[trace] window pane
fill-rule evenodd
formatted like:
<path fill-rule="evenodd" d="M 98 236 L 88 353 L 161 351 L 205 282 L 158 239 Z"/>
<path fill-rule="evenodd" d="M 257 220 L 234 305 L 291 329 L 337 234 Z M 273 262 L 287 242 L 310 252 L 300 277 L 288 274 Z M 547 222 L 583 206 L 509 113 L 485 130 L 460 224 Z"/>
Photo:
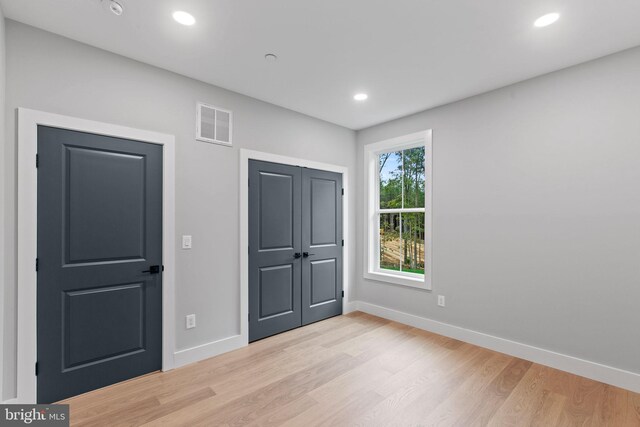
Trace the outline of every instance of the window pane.
<path fill-rule="evenodd" d="M 379 154 L 379 170 L 380 192 L 380 209 L 401 208 L 402 200 L 402 152 L 391 152 Z"/>
<path fill-rule="evenodd" d="M 402 271 L 421 274 L 424 274 L 425 256 L 425 241 L 424 218 L 424 213 L 402 213 L 402 260 Z"/>
<path fill-rule="evenodd" d="M 404 189 L 404 208 L 421 208 L 425 207 L 425 148 L 425 146 L 404 150 L 403 155 L 404 177 L 403 181 Z"/>
<path fill-rule="evenodd" d="M 400 270 L 401 257 L 400 246 L 400 214 L 395 213 L 393 214 L 380 214 L 380 227 L 379 231 L 380 249 L 380 256 L 379 263 L 381 269 L 395 270 L 396 271 Z"/>

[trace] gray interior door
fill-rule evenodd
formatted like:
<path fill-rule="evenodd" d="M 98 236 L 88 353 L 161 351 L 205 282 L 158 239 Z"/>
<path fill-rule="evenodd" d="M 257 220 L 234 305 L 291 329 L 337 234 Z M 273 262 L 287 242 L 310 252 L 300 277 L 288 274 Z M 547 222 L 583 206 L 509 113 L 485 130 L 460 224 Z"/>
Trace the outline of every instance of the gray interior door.
<path fill-rule="evenodd" d="M 249 340 L 252 341 L 300 326 L 301 322 L 301 168 L 251 160 L 249 164 L 250 177 L 249 188 Z"/>
<path fill-rule="evenodd" d="M 342 314 L 342 261 L 342 174 L 311 169 L 303 169 L 302 176 L 302 248 L 303 252 L 302 273 L 302 325 L 337 315 Z"/>
<path fill-rule="evenodd" d="M 309 323 L 342 313 L 342 176 L 338 174 L 291 166 L 251 160 L 249 164 L 249 340 L 253 341 Z"/>
<path fill-rule="evenodd" d="M 162 266 L 162 148 L 158 145 L 61 129 L 38 126 L 38 205 L 37 380 L 38 402 L 48 403 L 160 369 L 162 361 Z"/>

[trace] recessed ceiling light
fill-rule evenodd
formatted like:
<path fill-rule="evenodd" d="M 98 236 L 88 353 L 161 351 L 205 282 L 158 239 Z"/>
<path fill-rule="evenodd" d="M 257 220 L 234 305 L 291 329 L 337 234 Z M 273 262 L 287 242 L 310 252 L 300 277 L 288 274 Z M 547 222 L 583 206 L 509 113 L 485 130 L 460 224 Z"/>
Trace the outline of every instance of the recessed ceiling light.
<path fill-rule="evenodd" d="M 177 11 L 173 13 L 173 18 L 179 23 L 186 26 L 191 26 L 195 24 L 195 18 L 190 14 L 186 12 L 182 11 Z"/>
<path fill-rule="evenodd" d="M 534 22 L 534 26 L 539 27 L 545 27 L 552 24 L 558 20 L 560 16 L 559 13 L 549 13 L 544 15 L 540 17 Z"/>
<path fill-rule="evenodd" d="M 272 53 L 268 53 L 267 55 L 266 53 L 264 57 L 267 62 L 276 62 L 278 58 L 277 55 L 276 55 Z"/>
<path fill-rule="evenodd" d="M 368 97 L 368 95 L 364 93 L 359 93 L 355 95 L 354 96 L 354 100 L 359 101 L 363 101 L 367 99 Z"/>

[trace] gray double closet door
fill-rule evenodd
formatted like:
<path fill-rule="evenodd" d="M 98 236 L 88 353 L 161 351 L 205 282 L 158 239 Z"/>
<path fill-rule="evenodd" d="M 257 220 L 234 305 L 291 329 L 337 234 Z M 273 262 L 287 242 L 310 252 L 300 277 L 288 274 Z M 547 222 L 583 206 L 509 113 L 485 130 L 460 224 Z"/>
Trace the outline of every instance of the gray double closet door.
<path fill-rule="evenodd" d="M 331 172 L 251 160 L 249 166 L 249 340 L 253 341 L 323 319 L 342 314 L 343 285 L 342 280 L 343 257 L 342 222 L 342 175 Z"/>

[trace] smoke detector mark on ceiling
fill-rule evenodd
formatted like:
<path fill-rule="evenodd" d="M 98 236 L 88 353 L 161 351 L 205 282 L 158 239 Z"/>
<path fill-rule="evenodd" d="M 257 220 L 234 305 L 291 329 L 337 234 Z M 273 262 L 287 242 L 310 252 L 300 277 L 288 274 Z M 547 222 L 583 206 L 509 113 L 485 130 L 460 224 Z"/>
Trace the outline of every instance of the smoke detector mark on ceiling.
<path fill-rule="evenodd" d="M 114 0 L 109 0 L 109 10 L 114 14 L 117 16 L 121 16 L 123 13 L 123 6 L 118 2 Z"/>

